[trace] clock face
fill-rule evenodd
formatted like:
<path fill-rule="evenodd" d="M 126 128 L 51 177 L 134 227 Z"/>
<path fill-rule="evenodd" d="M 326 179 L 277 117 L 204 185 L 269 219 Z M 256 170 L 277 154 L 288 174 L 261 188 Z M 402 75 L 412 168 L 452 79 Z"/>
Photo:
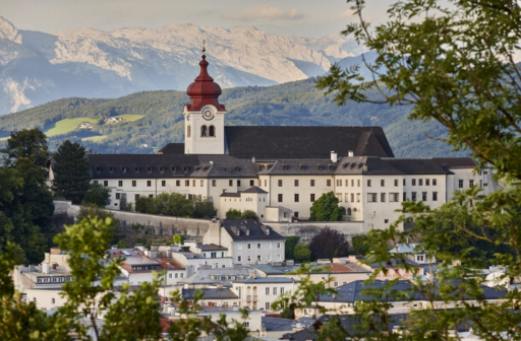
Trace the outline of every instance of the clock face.
<path fill-rule="evenodd" d="M 202 116 L 204 119 L 209 121 L 213 119 L 215 115 L 215 111 L 216 111 L 214 107 L 209 105 L 205 105 L 201 110 Z"/>

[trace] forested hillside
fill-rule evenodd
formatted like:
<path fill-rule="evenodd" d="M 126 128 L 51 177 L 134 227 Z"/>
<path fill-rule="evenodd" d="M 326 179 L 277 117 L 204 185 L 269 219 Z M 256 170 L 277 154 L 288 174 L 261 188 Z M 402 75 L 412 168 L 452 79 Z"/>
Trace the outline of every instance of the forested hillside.
<path fill-rule="evenodd" d="M 137 93 L 116 99 L 95 99 L 73 98 L 59 100 L 0 118 L 0 138 L 5 139 L 11 131 L 25 128 L 38 127 L 48 134 L 51 148 L 64 139 L 81 140 L 92 152 L 152 152 L 167 143 L 183 140 L 183 105 L 189 100 L 182 91 L 154 91 Z M 446 131 L 434 122 L 412 122 L 407 119 L 408 107 L 390 107 L 386 105 L 350 103 L 340 107 L 314 87 L 314 79 L 267 87 L 247 87 L 225 90 L 220 100 L 227 108 L 227 125 L 338 125 L 367 126 L 372 125 L 384 127 L 391 144 L 397 156 L 434 156 L 454 154 L 449 146 L 442 141 Z"/>

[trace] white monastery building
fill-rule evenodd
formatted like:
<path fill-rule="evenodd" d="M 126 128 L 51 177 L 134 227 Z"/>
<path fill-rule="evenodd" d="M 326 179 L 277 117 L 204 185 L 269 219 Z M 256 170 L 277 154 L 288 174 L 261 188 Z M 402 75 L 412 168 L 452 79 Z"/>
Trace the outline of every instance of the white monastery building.
<path fill-rule="evenodd" d="M 222 219 L 229 209 L 252 210 L 265 222 L 283 222 L 309 219 L 312 203 L 325 193 L 334 192 L 345 211 L 345 220 L 359 223 L 364 229 L 387 228 L 399 215 L 398 210 L 404 200 L 421 201 L 432 207 L 440 206 L 452 197 L 456 191 L 478 186 L 487 194 L 496 189 L 491 169 L 476 170 L 476 163 L 470 158 L 403 159 L 395 157 L 381 127 L 322 126 L 225 126 L 226 108 L 218 99 L 222 90 L 209 75 L 207 57 L 203 54 L 200 63 L 200 73 L 186 91 L 191 101 L 184 107 L 184 143 L 169 143 L 156 154 L 93 154 L 89 156 L 92 180 L 111 189 L 110 209 L 133 206 L 139 196 L 154 196 L 166 192 L 174 192 L 211 201 Z"/>

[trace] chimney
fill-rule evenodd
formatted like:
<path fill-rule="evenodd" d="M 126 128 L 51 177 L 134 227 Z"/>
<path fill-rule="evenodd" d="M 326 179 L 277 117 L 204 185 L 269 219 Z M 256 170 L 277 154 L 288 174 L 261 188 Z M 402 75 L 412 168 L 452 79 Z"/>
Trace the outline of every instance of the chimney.
<path fill-rule="evenodd" d="M 330 155 L 331 162 L 336 163 L 337 163 L 338 159 L 338 154 L 334 151 L 332 151 L 331 150 Z"/>
<path fill-rule="evenodd" d="M 351 150 L 349 150 L 348 153 L 348 157 L 354 157 L 354 152 Z"/>

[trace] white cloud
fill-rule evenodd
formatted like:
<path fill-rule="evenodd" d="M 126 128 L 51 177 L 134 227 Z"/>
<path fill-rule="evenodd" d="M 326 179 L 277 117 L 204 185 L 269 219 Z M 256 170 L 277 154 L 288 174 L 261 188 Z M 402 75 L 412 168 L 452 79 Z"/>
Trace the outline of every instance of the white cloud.
<path fill-rule="evenodd" d="M 244 21 L 258 20 L 271 21 L 279 20 L 277 21 L 297 20 L 301 19 L 305 16 L 294 8 L 286 9 L 281 8 L 268 4 L 264 5 L 260 5 L 246 10 L 234 15 L 226 15 L 225 18 Z"/>

